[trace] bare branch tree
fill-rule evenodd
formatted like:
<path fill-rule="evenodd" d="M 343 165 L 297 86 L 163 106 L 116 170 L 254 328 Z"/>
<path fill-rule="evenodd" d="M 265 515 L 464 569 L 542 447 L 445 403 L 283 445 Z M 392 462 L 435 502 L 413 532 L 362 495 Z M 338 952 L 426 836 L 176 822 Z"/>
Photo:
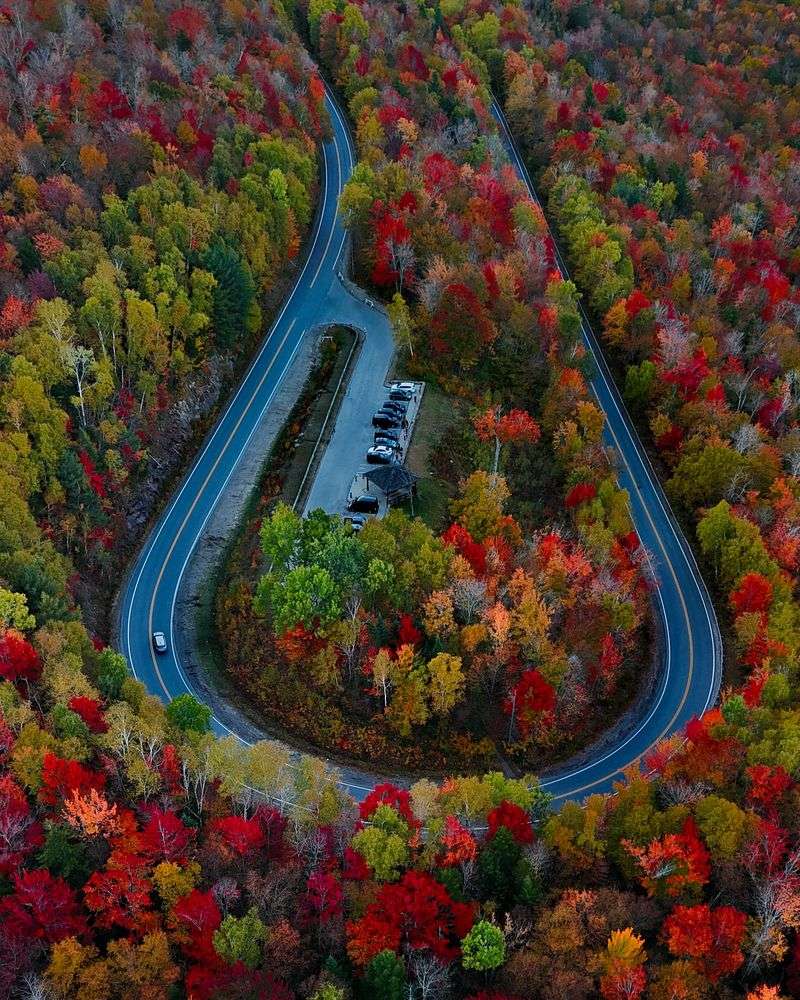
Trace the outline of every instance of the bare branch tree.
<path fill-rule="evenodd" d="M 450 995 L 452 988 L 450 968 L 430 952 L 414 951 L 411 956 L 409 964 L 412 978 L 412 982 L 409 992 L 409 997 L 421 1000 L 445 1000 Z"/>

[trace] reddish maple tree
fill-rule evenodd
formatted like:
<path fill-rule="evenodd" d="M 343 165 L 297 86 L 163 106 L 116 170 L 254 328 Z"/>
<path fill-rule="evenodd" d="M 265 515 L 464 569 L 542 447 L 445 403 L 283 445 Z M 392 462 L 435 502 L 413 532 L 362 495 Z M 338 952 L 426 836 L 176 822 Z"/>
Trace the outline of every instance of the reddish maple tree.
<path fill-rule="evenodd" d="M 110 929 L 116 926 L 143 934 L 154 925 L 156 917 L 151 911 L 151 882 L 144 874 L 148 864 L 142 857 L 124 852 L 115 852 L 109 860 L 106 870 L 94 872 L 83 888 L 86 907 L 93 912 L 96 925 L 101 928 Z"/>
<path fill-rule="evenodd" d="M 445 545 L 452 545 L 459 554 L 465 558 L 477 576 L 482 577 L 486 572 L 486 548 L 480 543 L 475 541 L 469 531 L 460 524 L 454 523 L 442 534 L 441 538 Z"/>
<path fill-rule="evenodd" d="M 528 813 L 515 803 L 505 800 L 488 813 L 487 820 L 488 828 L 487 839 L 493 838 L 500 827 L 504 827 L 511 832 L 515 840 L 521 844 L 531 844 L 534 839 L 534 833 Z"/>
<path fill-rule="evenodd" d="M 707 883 L 711 875 L 710 855 L 701 839 L 694 819 L 688 816 L 678 834 L 667 834 L 650 842 L 646 847 L 642 848 L 626 840 L 622 842 L 623 846 L 640 866 L 640 882 L 650 895 L 662 894 L 673 898 L 686 888 L 692 886 L 699 887 Z"/>
<path fill-rule="evenodd" d="M 103 733 L 108 731 L 109 727 L 104 717 L 100 702 L 86 696 L 75 696 L 67 703 L 70 709 L 79 715 L 90 731 L 94 733 Z"/>
<path fill-rule="evenodd" d="M 410 826 L 418 826 L 419 822 L 414 815 L 410 793 L 406 790 L 387 782 L 376 785 L 361 802 L 359 806 L 359 815 L 362 820 L 368 820 L 379 806 L 387 805 L 394 809 Z"/>
<path fill-rule="evenodd" d="M 731 906 L 712 908 L 705 903 L 695 906 L 676 906 L 664 922 L 662 932 L 668 948 L 673 955 L 688 958 L 697 970 L 711 982 L 716 983 L 719 979 L 736 971 L 745 959 L 741 947 L 746 931 L 747 915 Z"/>
<path fill-rule="evenodd" d="M 758 806 L 769 816 L 774 815 L 784 796 L 794 785 L 794 781 L 785 769 L 779 765 L 773 767 L 763 764 L 748 767 L 745 772 L 750 784 L 748 795 L 749 800 Z"/>
<path fill-rule="evenodd" d="M 87 926 L 75 893 L 62 878 L 54 877 L 45 869 L 36 869 L 12 875 L 13 893 L 0 899 L 0 923 L 5 933 L 28 941 L 41 940 L 52 943 L 71 936 L 80 936 L 86 932 Z"/>
<path fill-rule="evenodd" d="M 416 646 L 423 640 L 423 634 L 414 624 L 413 616 L 407 613 L 400 614 L 398 632 L 398 645 L 407 645 Z"/>
<path fill-rule="evenodd" d="M 319 870 L 310 875 L 306 884 L 306 891 L 301 908 L 306 922 L 317 922 L 322 925 L 329 923 L 342 914 L 344 898 L 341 883 L 332 873 Z"/>
<path fill-rule="evenodd" d="M 222 915 L 212 893 L 195 889 L 175 902 L 170 915 L 170 922 L 176 927 L 177 939 L 186 957 L 202 963 L 213 964 L 217 957 L 213 945 L 213 934 L 220 926 Z"/>
<path fill-rule="evenodd" d="M 208 840 L 219 852 L 223 856 L 229 858 L 246 856 L 251 855 L 265 846 L 265 837 L 260 823 L 254 818 L 246 819 L 237 815 L 233 815 L 213 820 L 209 825 L 208 832 Z"/>
<path fill-rule="evenodd" d="M 516 723 L 524 739 L 529 734 L 536 723 L 541 722 L 547 724 L 551 721 L 556 701 L 555 690 L 536 668 L 524 672 L 504 703 L 504 709 Z"/>
<path fill-rule="evenodd" d="M 168 18 L 168 28 L 173 35 L 182 35 L 189 43 L 193 44 L 199 35 L 207 26 L 207 18 L 201 10 L 191 5 L 184 5 L 171 12 Z"/>
<path fill-rule="evenodd" d="M 475 418 L 473 422 L 479 440 L 486 442 L 494 442 L 493 476 L 497 475 L 502 445 L 510 443 L 525 443 L 532 444 L 539 440 L 541 433 L 539 425 L 526 411 L 516 408 L 502 414 L 499 407 L 490 407 Z"/>
<path fill-rule="evenodd" d="M 736 589 L 730 594 L 730 603 L 735 615 L 751 612 L 766 612 L 772 603 L 773 589 L 771 582 L 760 573 L 751 572 L 744 575 Z"/>
<path fill-rule="evenodd" d="M 375 955 L 384 950 L 397 951 L 401 946 L 413 949 L 428 949 L 441 960 L 447 962 L 453 961 L 459 954 L 459 943 L 471 928 L 474 918 L 474 909 L 472 905 L 454 901 L 442 885 L 425 872 L 411 871 L 405 874 L 400 882 L 383 886 L 374 902 L 370 905 L 362 918 L 347 925 L 348 952 L 353 962 L 361 966 L 368 964 Z"/>
<path fill-rule="evenodd" d="M 40 802 L 47 805 L 55 806 L 75 793 L 84 794 L 93 789 L 100 791 L 105 787 L 106 777 L 103 773 L 93 771 L 76 761 L 63 759 L 50 751 L 44 755 L 42 770 L 42 783 L 38 794 Z"/>
<path fill-rule="evenodd" d="M 0 874 L 7 875 L 19 868 L 24 858 L 34 849 L 42 845 L 44 839 L 42 827 L 32 814 L 27 796 L 10 775 L 1 775 L 0 780 Z"/>
<path fill-rule="evenodd" d="M 15 683 L 21 681 L 32 683 L 38 680 L 41 673 L 41 661 L 38 653 L 22 634 L 13 629 L 6 629 L 0 637 L 0 677 Z"/>
<path fill-rule="evenodd" d="M 441 838 L 442 851 L 437 858 L 437 863 L 443 867 L 453 866 L 476 859 L 477 853 L 477 844 L 472 834 L 453 816 L 446 816 L 444 824 L 444 828 Z"/>
<path fill-rule="evenodd" d="M 194 831 L 189 829 L 172 810 L 163 810 L 155 805 L 149 811 L 149 818 L 141 833 L 140 840 L 142 853 L 153 863 L 164 861 L 180 862 L 185 860 L 188 849 L 194 837 Z"/>
<path fill-rule="evenodd" d="M 583 482 L 576 485 L 567 493 L 564 503 L 566 507 L 571 508 L 576 507 L 594 498 L 597 494 L 597 489 L 594 483 Z"/>

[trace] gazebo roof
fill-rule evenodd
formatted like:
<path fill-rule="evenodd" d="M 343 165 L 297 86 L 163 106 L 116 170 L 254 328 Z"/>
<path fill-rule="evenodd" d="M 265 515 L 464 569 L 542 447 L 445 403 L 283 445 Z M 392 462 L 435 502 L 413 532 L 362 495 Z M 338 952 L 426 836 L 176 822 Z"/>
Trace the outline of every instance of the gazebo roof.
<path fill-rule="evenodd" d="M 365 479 L 380 489 L 387 495 L 410 491 L 414 484 L 418 481 L 420 477 L 411 472 L 404 466 L 397 463 L 379 466 L 364 473 Z"/>

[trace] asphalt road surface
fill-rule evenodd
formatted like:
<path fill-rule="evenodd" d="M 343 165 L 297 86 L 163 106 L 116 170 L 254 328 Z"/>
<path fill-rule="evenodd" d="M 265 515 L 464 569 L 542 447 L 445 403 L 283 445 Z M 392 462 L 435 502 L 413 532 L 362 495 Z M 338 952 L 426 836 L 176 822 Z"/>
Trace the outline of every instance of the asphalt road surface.
<path fill-rule="evenodd" d="M 330 322 L 348 323 L 362 330 L 364 341 L 331 444 L 330 454 L 323 457 L 312 492 L 329 509 L 339 498 L 325 495 L 326 468 L 337 459 L 339 443 L 362 431 L 364 406 L 358 400 L 382 384 L 392 352 L 391 333 L 385 315 L 348 289 L 338 276 L 345 263 L 346 235 L 336 212 L 339 193 L 355 165 L 352 143 L 341 110 L 328 98 L 334 136 L 324 147 L 324 185 L 309 252 L 297 282 L 241 384 L 201 448 L 191 468 L 143 544 L 122 590 L 118 628 L 120 648 L 135 675 L 151 692 L 167 701 L 193 688 L 175 651 L 175 609 L 181 582 L 194 549 L 203 544 L 204 531 L 217 505 L 224 500 L 226 487 L 306 333 Z M 652 559 L 656 579 L 655 600 L 664 629 L 664 655 L 657 690 L 616 743 L 579 765 L 567 763 L 543 783 L 558 801 L 609 791 L 621 772 L 661 738 L 674 732 L 715 701 L 721 678 L 721 645 L 713 608 L 688 545 L 680 532 L 621 402 L 590 327 L 584 317 L 584 336 L 599 368 L 592 387 L 607 417 L 607 440 L 619 452 L 621 484 L 629 490 L 634 524 Z M 359 799 L 382 777 L 358 768 L 341 768 L 341 785 Z M 217 704 L 212 725 L 218 734 L 252 739 L 254 734 L 237 731 L 236 714 Z M 170 650 L 159 657 L 152 648 L 152 632 L 164 631 Z M 526 174 L 498 111 L 510 153 L 527 182 Z"/>
<path fill-rule="evenodd" d="M 713 605 L 692 552 L 676 520 L 621 399 L 586 313 L 581 305 L 583 339 L 596 364 L 597 372 L 590 386 L 606 417 L 605 442 L 615 449 L 619 463 L 619 483 L 628 491 L 633 522 L 642 543 L 648 551 L 655 579 L 654 602 L 662 633 L 663 653 L 658 686 L 650 702 L 618 743 L 577 767 L 567 764 L 542 784 L 558 800 L 609 791 L 622 770 L 640 758 L 658 741 L 682 729 L 693 716 L 702 714 L 717 698 L 722 676 L 722 644 Z M 541 204 L 501 111 L 495 103 L 493 113 L 498 122 L 507 151 L 534 201 Z M 557 264 L 564 278 L 570 276 L 560 253 L 556 248 Z"/>
<path fill-rule="evenodd" d="M 260 423 L 305 336 L 332 322 L 348 324 L 361 330 L 364 338 L 352 377 L 356 385 L 378 384 L 375 392 L 383 392 L 382 385 L 393 350 L 391 330 L 385 313 L 370 306 L 364 296 L 353 294 L 338 277 L 346 262 L 346 233 L 337 216 L 338 198 L 356 160 L 346 123 L 338 107 L 327 98 L 334 138 L 323 145 L 323 180 L 320 202 L 306 260 L 296 283 L 243 380 L 206 439 L 187 474 L 143 544 L 122 589 L 118 625 L 119 649 L 126 657 L 134 676 L 145 684 L 148 691 L 167 701 L 185 692 L 196 694 L 178 653 L 176 607 L 182 580 L 194 550 L 204 543 L 206 528 L 217 505 L 225 502 L 226 488 L 241 457 L 252 442 Z M 214 703 L 213 729 L 220 736 L 235 734 L 247 742 L 269 735 L 244 728 L 239 714 L 218 700 Z M 374 778 L 355 769 L 342 768 L 342 783 L 355 797 L 362 797 L 371 789 Z M 152 649 L 152 632 L 162 630 L 168 641 L 168 653 L 159 655 Z M 337 480 L 347 492 L 347 484 L 340 474 Z"/>

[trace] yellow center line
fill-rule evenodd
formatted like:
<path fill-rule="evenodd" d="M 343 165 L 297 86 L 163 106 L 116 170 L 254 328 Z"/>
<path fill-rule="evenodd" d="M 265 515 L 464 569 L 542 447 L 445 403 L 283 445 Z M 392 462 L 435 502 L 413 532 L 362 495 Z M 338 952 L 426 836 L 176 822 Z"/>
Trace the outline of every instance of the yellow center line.
<path fill-rule="evenodd" d="M 199 501 L 249 410 L 258 395 L 293 329 L 296 321 L 296 316 L 291 322 L 276 352 L 260 379 L 245 407 L 227 438 L 174 536 L 168 551 L 160 567 L 159 573 L 152 591 L 149 608 L 148 631 L 152 636 L 154 611 L 156 596 L 169 561 L 180 537 L 192 515 Z M 173 696 L 164 682 L 151 642 L 150 651 L 152 663 L 157 677 L 163 691 L 169 699 Z"/>
<path fill-rule="evenodd" d="M 686 602 L 672 563 L 667 554 L 663 540 L 653 520 L 649 508 L 645 503 L 632 469 L 628 467 L 632 484 L 660 546 L 666 564 L 673 579 L 681 604 L 685 621 L 689 645 L 689 666 L 686 684 L 681 701 L 670 721 L 656 740 L 647 749 L 651 748 L 668 734 L 673 727 L 685 704 L 691 687 L 694 665 L 694 642 Z M 522 179 L 536 203 L 542 208 L 537 195 L 525 173 L 524 168 L 504 116 L 501 112 L 498 118 L 508 141 Z M 621 770 L 616 768 L 604 776 L 573 791 L 554 796 L 554 800 L 574 797 L 589 789 L 605 782 Z M 551 234 L 556 260 L 563 277 L 569 280 L 569 274 L 562 259 L 555 239 Z M 606 413 L 606 425 L 614 441 L 615 446 L 620 456 L 624 454 L 609 419 L 610 414 Z M 637 762 L 646 750 L 633 759 L 632 763 Z M 665 609 L 665 628 L 668 628 Z M 556 776 L 554 783 L 558 781 Z"/>
<path fill-rule="evenodd" d="M 686 625 L 689 644 L 689 668 L 682 699 L 669 722 L 655 741 L 633 759 L 630 763 L 636 763 L 644 753 L 663 739 L 673 727 L 684 706 L 691 688 L 694 664 L 694 642 L 686 602 L 671 560 L 668 555 L 660 533 L 654 522 L 649 509 L 638 486 L 633 470 L 629 468 L 631 483 L 657 539 L 666 563 L 675 585 L 681 604 Z M 621 770 L 618 766 L 600 778 L 569 792 L 554 796 L 554 800 L 565 798 L 573 798 L 590 789 L 609 780 Z M 619 441 L 607 417 L 606 426 L 613 439 L 616 450 L 622 457 L 623 453 Z M 665 620 L 665 629 L 669 625 Z"/>
<path fill-rule="evenodd" d="M 338 194 L 337 197 L 337 203 L 334 209 L 334 218 L 331 224 L 328 239 L 320 260 L 309 287 L 313 288 L 319 276 L 322 267 L 326 260 L 329 249 L 336 229 L 335 222 L 338 211 Z M 338 143 L 334 144 L 336 156 L 337 168 L 337 191 L 341 195 L 341 162 Z"/>

